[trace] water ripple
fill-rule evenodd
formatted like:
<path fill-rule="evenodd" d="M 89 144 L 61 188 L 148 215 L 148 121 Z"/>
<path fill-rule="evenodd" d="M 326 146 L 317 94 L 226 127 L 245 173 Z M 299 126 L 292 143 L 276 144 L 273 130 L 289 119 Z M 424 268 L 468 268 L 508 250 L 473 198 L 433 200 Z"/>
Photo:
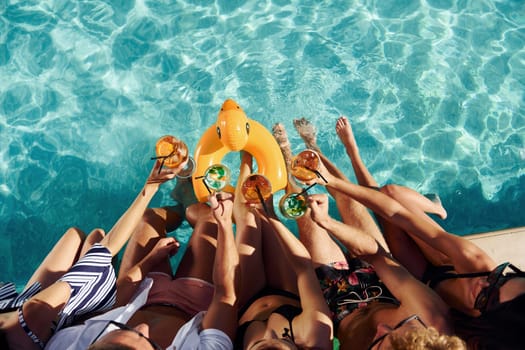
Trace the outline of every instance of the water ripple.
<path fill-rule="evenodd" d="M 523 225 L 525 137 L 525 4 L 521 1 L 486 0 L 470 1 L 439 0 L 415 1 L 335 1 L 321 3 L 313 0 L 233 1 L 222 0 L 109 2 L 99 1 L 24 1 L 0 4 L 0 228 L 0 257 L 20 246 L 42 248 L 33 258 L 24 256 L 24 269 L 4 257 L 2 274 L 8 279 L 24 281 L 36 263 L 68 226 L 76 225 L 88 230 L 101 226 L 108 230 L 129 204 L 147 174 L 156 138 L 167 133 L 182 136 L 193 150 L 203 131 L 213 124 L 223 99 L 235 98 L 250 116 L 269 128 L 277 121 L 286 124 L 295 152 L 304 147 L 292 124 L 292 118 L 308 117 L 319 127 L 319 144 L 345 172 L 353 172 L 334 132 L 334 122 L 341 113 L 350 117 L 366 163 L 380 183 L 399 182 L 423 192 L 438 192 L 450 213 L 443 226 L 460 234 Z M 169 204 L 169 185 L 159 195 L 154 204 Z M 177 234 L 188 237 L 189 226 Z"/>

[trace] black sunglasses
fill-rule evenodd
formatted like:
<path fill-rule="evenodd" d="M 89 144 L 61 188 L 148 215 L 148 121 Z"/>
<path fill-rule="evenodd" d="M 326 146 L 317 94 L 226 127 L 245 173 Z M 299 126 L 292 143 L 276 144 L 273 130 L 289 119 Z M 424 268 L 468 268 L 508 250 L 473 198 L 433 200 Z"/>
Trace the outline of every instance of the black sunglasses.
<path fill-rule="evenodd" d="M 162 350 L 163 348 L 140 332 L 133 328 L 125 324 L 118 322 L 110 320 L 107 324 L 97 336 L 91 344 L 93 344 L 107 331 L 108 327 L 112 325 L 116 327 L 121 330 L 130 331 L 136 334 L 145 339 L 151 345 L 153 349 L 158 350 Z"/>
<path fill-rule="evenodd" d="M 404 319 L 398 323 L 395 327 L 390 330 L 390 332 L 386 333 L 374 340 L 368 348 L 368 350 L 372 349 L 375 346 L 384 341 L 384 339 L 394 331 L 402 327 L 409 322 L 413 320 L 417 320 L 424 328 L 427 328 L 426 324 L 422 321 L 418 315 L 414 314 Z"/>
<path fill-rule="evenodd" d="M 524 273 L 518 268 L 510 263 L 503 263 L 496 267 L 487 277 L 488 286 L 482 289 L 476 298 L 475 302 L 474 307 L 482 312 L 486 310 L 492 295 L 495 290 L 500 287 L 500 279 L 506 275 L 503 274 L 507 267 L 511 269 L 520 276 Z"/>

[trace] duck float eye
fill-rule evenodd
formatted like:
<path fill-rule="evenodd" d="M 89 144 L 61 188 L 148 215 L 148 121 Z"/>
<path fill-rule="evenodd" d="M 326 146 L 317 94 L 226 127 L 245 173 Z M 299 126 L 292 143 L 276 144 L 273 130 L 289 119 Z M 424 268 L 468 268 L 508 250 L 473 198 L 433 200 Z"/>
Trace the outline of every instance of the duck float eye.
<path fill-rule="evenodd" d="M 246 130 L 248 136 L 250 132 L 250 126 L 248 122 L 246 124 Z"/>
<path fill-rule="evenodd" d="M 221 139 L 221 131 L 219 126 L 217 126 L 216 129 L 217 134 L 219 139 Z"/>

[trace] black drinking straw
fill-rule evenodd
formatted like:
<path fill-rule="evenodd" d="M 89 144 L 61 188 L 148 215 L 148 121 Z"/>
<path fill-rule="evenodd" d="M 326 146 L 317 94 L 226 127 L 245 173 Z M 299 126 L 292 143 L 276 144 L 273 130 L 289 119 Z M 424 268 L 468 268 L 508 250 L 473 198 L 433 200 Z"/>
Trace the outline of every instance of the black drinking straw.
<path fill-rule="evenodd" d="M 163 159 L 165 159 L 169 157 L 170 156 L 165 155 L 167 156 L 161 156 L 151 157 L 150 160 Z"/>
<path fill-rule="evenodd" d="M 317 170 L 312 169 L 308 167 L 304 167 L 308 170 L 313 172 L 326 183 L 328 183 L 328 182 L 321 173 Z"/>
<path fill-rule="evenodd" d="M 203 179 L 203 183 L 207 190 L 210 195 L 212 192 L 206 182 L 205 179 Z M 205 176 L 201 177 L 200 178 L 205 178 L 203 177 Z"/>
<path fill-rule="evenodd" d="M 166 159 L 172 156 L 175 152 L 175 150 L 173 150 L 169 155 L 165 156 L 151 157 L 151 160 L 162 159 L 158 172 L 159 175 L 161 171 Z"/>
<path fill-rule="evenodd" d="M 257 185 L 255 186 L 257 194 L 265 212 L 265 213 L 269 215 L 268 209 L 265 202 L 261 192 L 258 186 Z"/>
<path fill-rule="evenodd" d="M 317 184 L 315 183 L 312 184 L 306 188 L 302 190 L 302 191 L 297 194 L 298 196 L 301 195 L 306 194 L 308 190 L 315 186 Z"/>

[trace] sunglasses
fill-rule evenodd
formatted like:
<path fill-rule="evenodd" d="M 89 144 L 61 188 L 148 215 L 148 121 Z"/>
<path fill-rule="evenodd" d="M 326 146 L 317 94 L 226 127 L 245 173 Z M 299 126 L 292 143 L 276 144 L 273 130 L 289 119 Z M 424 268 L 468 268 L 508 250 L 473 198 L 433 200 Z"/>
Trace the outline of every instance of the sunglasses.
<path fill-rule="evenodd" d="M 153 349 L 158 350 L 162 350 L 162 347 L 160 346 L 152 340 L 140 332 L 133 328 L 125 324 L 111 320 L 108 323 L 97 336 L 91 344 L 93 344 L 97 342 L 102 335 L 108 332 L 110 332 L 118 329 L 132 332 L 138 335 L 142 338 L 146 339 L 147 342 L 151 345 Z M 110 327 L 113 326 L 117 328 L 109 330 L 108 328 Z"/>
<path fill-rule="evenodd" d="M 503 282 L 502 277 L 505 277 L 504 272 L 506 269 L 508 267 L 518 274 L 523 275 L 522 271 L 511 263 L 503 263 L 498 266 L 489 274 L 487 278 L 488 286 L 482 289 L 476 298 L 475 302 L 474 307 L 482 312 L 486 310 L 494 291 L 501 286 L 501 282 Z"/>
<path fill-rule="evenodd" d="M 368 350 L 370 350 L 375 346 L 383 342 L 385 338 L 389 335 L 394 331 L 402 327 L 408 323 L 414 320 L 416 320 L 425 328 L 427 328 L 426 324 L 421 320 L 419 316 L 414 314 L 406 318 L 401 321 L 393 328 L 387 333 L 386 333 L 374 340 L 368 348 Z"/>

